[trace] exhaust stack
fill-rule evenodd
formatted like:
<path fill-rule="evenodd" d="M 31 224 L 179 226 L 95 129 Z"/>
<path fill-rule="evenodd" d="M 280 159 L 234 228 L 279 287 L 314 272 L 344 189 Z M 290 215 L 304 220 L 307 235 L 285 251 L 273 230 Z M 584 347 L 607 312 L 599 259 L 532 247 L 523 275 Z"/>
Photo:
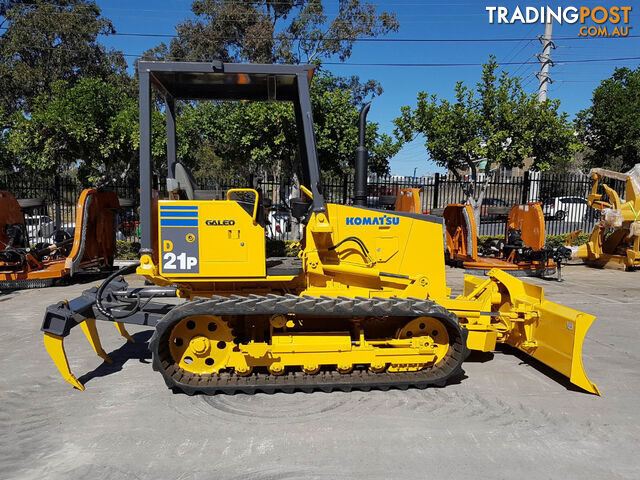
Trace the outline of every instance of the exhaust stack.
<path fill-rule="evenodd" d="M 354 205 L 363 206 L 367 206 L 367 188 L 368 166 L 368 151 L 365 145 L 366 123 L 366 117 L 371 105 L 370 101 L 361 108 L 359 119 L 359 144 L 356 150 L 355 173 L 355 182 Z"/>

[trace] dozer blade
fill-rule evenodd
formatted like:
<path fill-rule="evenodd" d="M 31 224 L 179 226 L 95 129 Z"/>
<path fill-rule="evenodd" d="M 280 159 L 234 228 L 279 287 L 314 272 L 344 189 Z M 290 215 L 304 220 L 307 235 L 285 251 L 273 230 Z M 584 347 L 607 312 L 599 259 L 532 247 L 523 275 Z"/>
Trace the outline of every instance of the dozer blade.
<path fill-rule="evenodd" d="M 539 314 L 539 319 L 535 331 L 535 341 L 537 346 L 529 348 L 517 343 L 513 345 L 545 364 L 568 377 L 572 383 L 589 392 L 600 395 L 600 391 L 594 383 L 590 381 L 583 366 L 582 357 L 583 343 L 588 330 L 596 317 L 549 301 L 543 301 L 536 309 Z"/>
<path fill-rule="evenodd" d="M 582 360 L 583 343 L 588 330 L 595 319 L 595 316 L 546 300 L 542 288 L 522 281 L 500 270 L 494 269 L 488 272 L 489 280 L 484 280 L 477 277 L 466 276 L 464 293 L 462 299 L 471 300 L 481 300 L 484 308 L 491 309 L 491 322 L 470 319 L 470 329 L 479 328 L 484 324 L 488 331 L 497 331 L 497 341 L 515 347 L 569 378 L 572 383 L 589 392 L 600 395 L 597 386 L 588 379 Z"/>

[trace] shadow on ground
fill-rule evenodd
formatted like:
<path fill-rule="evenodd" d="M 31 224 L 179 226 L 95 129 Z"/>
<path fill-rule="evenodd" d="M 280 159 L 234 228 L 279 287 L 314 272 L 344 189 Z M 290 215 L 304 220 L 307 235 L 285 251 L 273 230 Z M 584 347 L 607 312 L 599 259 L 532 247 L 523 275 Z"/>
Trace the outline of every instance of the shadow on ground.
<path fill-rule="evenodd" d="M 141 363 L 149 364 L 151 359 L 151 354 L 148 348 L 148 341 L 152 334 L 152 330 L 137 333 L 132 336 L 136 343 L 125 342 L 120 348 L 108 353 L 113 362 L 111 364 L 104 362 L 98 367 L 92 371 L 85 374 L 78 379 L 83 385 L 95 378 L 107 376 L 121 371 L 125 363 L 131 360 L 137 360 Z"/>
<path fill-rule="evenodd" d="M 499 344 L 495 350 L 508 355 L 512 355 L 516 357 L 521 361 L 520 365 L 527 365 L 533 368 L 542 374 L 550 378 L 570 391 L 579 392 L 589 395 L 594 395 L 591 393 L 587 392 L 581 388 L 571 383 L 569 378 L 523 352 L 515 348 L 505 344 Z"/>
<path fill-rule="evenodd" d="M 469 355 L 465 361 L 465 363 L 469 362 L 470 363 L 485 363 L 492 360 L 494 358 L 494 354 L 495 353 L 491 352 L 471 351 Z"/>

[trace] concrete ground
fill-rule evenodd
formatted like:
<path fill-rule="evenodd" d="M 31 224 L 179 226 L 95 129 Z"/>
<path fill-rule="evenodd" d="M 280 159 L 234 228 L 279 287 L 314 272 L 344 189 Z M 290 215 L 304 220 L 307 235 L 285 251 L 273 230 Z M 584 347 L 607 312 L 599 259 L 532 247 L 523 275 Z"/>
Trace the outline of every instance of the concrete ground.
<path fill-rule="evenodd" d="M 540 280 L 549 299 L 598 316 L 584 343 L 584 364 L 590 379 L 599 386 L 603 397 L 582 393 L 547 368 L 506 351 L 474 356 L 464 365 L 466 376 L 457 383 L 437 389 L 380 392 L 267 394 L 205 397 L 170 393 L 158 373 L 152 371 L 145 343 L 151 332 L 130 327 L 137 344 L 125 344 L 112 325 L 99 323 L 104 347 L 115 361 L 110 367 L 93 354 L 79 328 L 65 342 L 72 369 L 88 389 L 82 393 L 63 381 L 43 348 L 40 324 L 44 307 L 63 298 L 72 298 L 91 285 L 78 285 L 0 294 L 0 355 L 3 373 L 0 379 L 0 478 L 7 479 L 251 479 L 386 478 L 491 479 L 524 478 L 640 479 L 637 449 L 640 442 L 640 318 L 640 272 L 598 271 L 579 266 L 568 266 L 563 284 Z M 448 284 L 458 291 L 462 284 L 462 271 L 448 269 Z"/>

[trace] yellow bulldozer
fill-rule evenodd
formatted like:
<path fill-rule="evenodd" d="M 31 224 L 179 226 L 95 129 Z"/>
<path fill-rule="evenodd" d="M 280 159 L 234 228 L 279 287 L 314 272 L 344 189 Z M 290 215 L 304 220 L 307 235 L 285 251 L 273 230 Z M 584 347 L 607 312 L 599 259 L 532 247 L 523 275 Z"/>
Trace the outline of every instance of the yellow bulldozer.
<path fill-rule="evenodd" d="M 587 242 L 574 250 L 574 256 L 581 259 L 588 265 L 593 267 L 629 270 L 640 268 L 640 164 L 637 164 L 631 171 L 624 173 L 598 168 L 591 169 L 592 190 L 588 198 L 588 205 L 601 212 L 601 219 L 594 227 Z M 603 194 L 598 193 L 600 182 L 606 178 L 621 181 L 625 184 L 623 201 L 615 190 L 605 183 L 600 184 L 609 201 L 603 200 Z M 581 231 L 576 231 L 569 235 L 566 245 L 570 245 Z"/>
<path fill-rule="evenodd" d="M 142 325 L 154 329 L 149 345 L 153 368 L 160 373 L 169 388 L 189 394 L 217 393 L 408 388 L 444 385 L 462 374 L 462 365 L 470 350 L 493 351 L 498 343 L 509 344 L 568 377 L 571 382 L 589 392 L 599 394 L 598 387 L 587 378 L 582 362 L 582 344 L 594 316 L 546 300 L 541 288 L 494 269 L 483 279 L 467 275 L 462 295 L 452 299 L 445 277 L 442 219 L 433 216 L 326 203 L 323 198 L 309 90 L 314 66 L 140 61 L 138 65 L 140 89 L 140 125 L 141 257 L 138 265 L 120 270 L 80 297 L 48 307 L 42 324 L 45 346 L 65 380 L 81 390 L 85 388 L 70 371 L 63 340 L 78 323 L 98 354 L 108 362 L 97 335 L 96 320 L 114 322 L 123 336 L 130 338 L 124 324 Z M 260 193 L 254 188 L 231 189 L 220 200 L 211 192 L 199 190 L 188 171 L 175 157 L 175 100 L 292 101 L 297 123 L 299 155 L 302 166 L 301 196 L 291 200 L 292 214 L 305 227 L 299 258 L 266 258 L 263 203 Z M 151 188 L 151 86 L 166 97 L 168 150 L 168 198 L 162 200 Z M 156 285 L 132 289 L 121 276 L 134 270 Z M 164 296 L 185 299 L 176 305 L 161 301 Z"/>

